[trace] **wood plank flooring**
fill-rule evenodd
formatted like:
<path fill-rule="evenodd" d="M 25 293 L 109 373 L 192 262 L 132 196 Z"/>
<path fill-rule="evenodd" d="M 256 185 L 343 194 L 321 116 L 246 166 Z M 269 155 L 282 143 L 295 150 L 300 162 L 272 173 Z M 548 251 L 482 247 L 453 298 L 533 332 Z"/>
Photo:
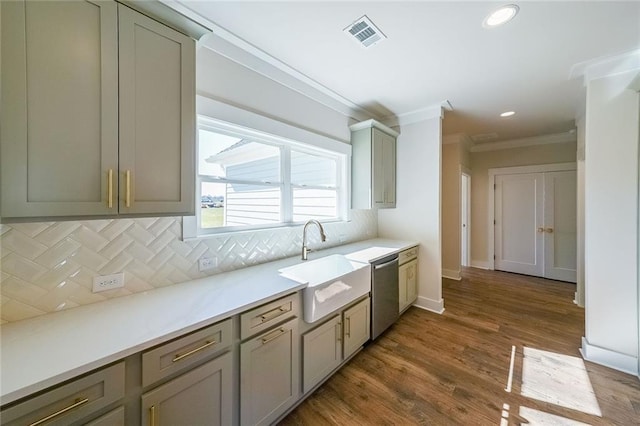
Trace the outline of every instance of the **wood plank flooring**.
<path fill-rule="evenodd" d="M 591 424 L 640 425 L 640 382 L 637 377 L 583 361 L 578 351 L 584 331 L 584 311 L 573 303 L 575 285 L 513 274 L 467 268 L 460 282 L 444 279 L 443 290 L 446 310 L 443 316 L 412 307 L 383 335 L 363 350 L 280 423 L 285 425 L 402 425 L 421 424 L 438 425 Z M 511 391 L 504 390 L 508 387 L 512 350 L 514 355 Z"/>

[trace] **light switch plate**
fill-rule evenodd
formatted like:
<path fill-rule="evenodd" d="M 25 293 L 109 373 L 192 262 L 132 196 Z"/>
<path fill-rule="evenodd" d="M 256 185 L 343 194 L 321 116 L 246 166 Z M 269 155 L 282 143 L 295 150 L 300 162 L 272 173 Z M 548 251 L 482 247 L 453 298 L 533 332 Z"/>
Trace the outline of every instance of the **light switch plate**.
<path fill-rule="evenodd" d="M 112 289 L 124 287 L 124 273 L 118 273 L 114 274 L 94 277 L 93 282 L 93 293 L 95 293 L 110 290 Z"/>

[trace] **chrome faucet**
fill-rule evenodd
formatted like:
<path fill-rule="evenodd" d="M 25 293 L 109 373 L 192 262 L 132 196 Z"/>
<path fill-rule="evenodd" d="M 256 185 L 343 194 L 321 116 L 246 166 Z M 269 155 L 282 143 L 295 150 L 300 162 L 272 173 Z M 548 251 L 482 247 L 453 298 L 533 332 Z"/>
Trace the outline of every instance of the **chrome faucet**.
<path fill-rule="evenodd" d="M 322 243 L 326 241 L 326 236 L 323 228 L 320 222 L 312 219 L 306 222 L 303 229 L 302 253 L 302 260 L 307 260 L 308 251 L 309 252 L 313 250 L 307 248 L 306 243 L 306 237 L 307 227 L 312 223 L 317 225 L 319 229 Z"/>

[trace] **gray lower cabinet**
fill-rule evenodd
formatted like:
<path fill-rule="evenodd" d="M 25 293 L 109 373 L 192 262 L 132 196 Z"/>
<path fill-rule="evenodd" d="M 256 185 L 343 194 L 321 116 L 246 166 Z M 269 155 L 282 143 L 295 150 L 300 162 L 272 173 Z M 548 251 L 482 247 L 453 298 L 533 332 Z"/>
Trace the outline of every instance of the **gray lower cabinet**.
<path fill-rule="evenodd" d="M 303 392 L 305 394 L 311 390 L 326 377 L 336 368 L 340 365 L 342 358 L 341 319 L 340 315 L 337 315 L 323 324 L 307 333 L 302 336 L 303 344 Z"/>
<path fill-rule="evenodd" d="M 111 216 L 119 214 L 185 214 L 194 212 L 195 86 L 195 43 L 190 38 L 114 1 L 22 1 L 1 1 L 1 57 L 0 177 L 2 184 L 0 211 L 3 220 L 30 217 L 91 216 Z"/>
<path fill-rule="evenodd" d="M 307 393 L 313 389 L 327 377 L 346 360 L 350 357 L 370 339 L 370 298 L 367 297 L 326 321 L 319 326 L 306 333 L 302 336 L 303 346 L 303 394 Z"/>
<path fill-rule="evenodd" d="M 299 376 L 300 342 L 298 327 L 298 318 L 294 318 L 242 343 L 240 347 L 240 421 L 241 425 L 264 425 L 271 424 L 297 401 L 299 396 Z"/>
<path fill-rule="evenodd" d="M 87 426 L 125 426 L 125 411 L 124 407 L 119 407 L 111 411 L 95 420 L 90 422 L 85 425 Z"/>
<path fill-rule="evenodd" d="M 370 339 L 370 299 L 367 298 L 343 312 L 344 336 L 344 359 L 346 359 L 354 353 L 365 343 Z"/>
<path fill-rule="evenodd" d="M 14 405 L 2 409 L 0 416 L 2 425 L 58 425 L 63 426 L 85 422 L 95 416 L 102 410 L 124 398 L 125 394 L 125 363 L 121 362 L 85 376 Z"/>
<path fill-rule="evenodd" d="M 142 407 L 141 424 L 150 426 L 167 425 L 205 425 L 210 426 L 231 424 L 232 412 L 232 353 L 227 353 L 170 381 L 142 395 Z"/>

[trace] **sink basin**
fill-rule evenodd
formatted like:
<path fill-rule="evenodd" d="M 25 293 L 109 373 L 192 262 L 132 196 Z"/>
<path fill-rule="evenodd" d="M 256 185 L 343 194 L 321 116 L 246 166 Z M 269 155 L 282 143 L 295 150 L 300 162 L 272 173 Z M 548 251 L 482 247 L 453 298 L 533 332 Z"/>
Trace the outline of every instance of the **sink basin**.
<path fill-rule="evenodd" d="M 352 261 L 341 255 L 332 255 L 278 270 L 280 274 L 285 277 L 301 283 L 308 283 L 307 287 L 302 290 L 303 302 L 303 317 L 306 323 L 313 323 L 371 291 L 371 268 L 369 264 Z"/>

